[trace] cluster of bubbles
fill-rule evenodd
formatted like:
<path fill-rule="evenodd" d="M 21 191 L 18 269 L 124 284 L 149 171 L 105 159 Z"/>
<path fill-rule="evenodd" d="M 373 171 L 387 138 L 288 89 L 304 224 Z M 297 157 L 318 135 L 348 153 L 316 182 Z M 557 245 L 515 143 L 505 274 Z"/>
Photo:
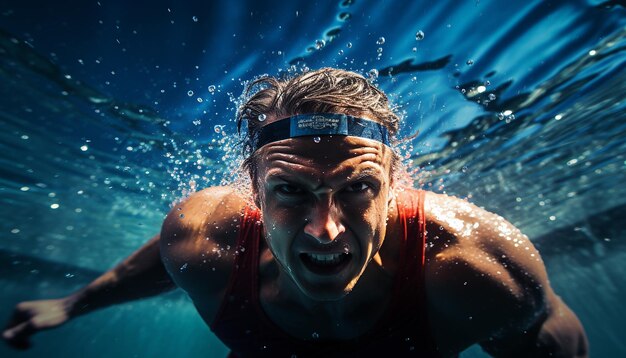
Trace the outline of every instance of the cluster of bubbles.
<path fill-rule="evenodd" d="M 499 120 L 502 121 L 506 121 L 504 122 L 509 123 L 514 120 L 515 120 L 515 116 L 511 110 L 506 110 L 497 114 Z"/>

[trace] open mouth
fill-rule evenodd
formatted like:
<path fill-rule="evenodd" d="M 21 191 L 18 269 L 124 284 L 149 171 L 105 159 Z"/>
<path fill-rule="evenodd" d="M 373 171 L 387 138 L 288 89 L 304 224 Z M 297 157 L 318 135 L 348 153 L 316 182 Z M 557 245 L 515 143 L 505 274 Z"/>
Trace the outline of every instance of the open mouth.
<path fill-rule="evenodd" d="M 325 275 L 334 274 L 340 271 L 346 267 L 353 256 L 349 253 L 323 254 L 303 253 L 300 256 L 306 268 L 313 272 L 313 273 Z"/>

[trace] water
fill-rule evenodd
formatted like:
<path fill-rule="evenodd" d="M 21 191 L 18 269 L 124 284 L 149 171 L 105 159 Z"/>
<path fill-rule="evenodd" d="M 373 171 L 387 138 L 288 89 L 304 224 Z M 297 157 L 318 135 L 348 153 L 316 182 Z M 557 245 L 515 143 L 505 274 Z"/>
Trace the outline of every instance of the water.
<path fill-rule="evenodd" d="M 333 66 L 362 72 L 387 92 L 406 117 L 401 134 L 407 137 L 419 131 L 417 139 L 401 147 L 423 187 L 464 197 L 505 217 L 526 232 L 543 254 L 553 286 L 582 320 L 590 340 L 592 357 L 625 356 L 626 348 L 619 334 L 626 313 L 620 299 L 626 295 L 624 214 L 626 187 L 625 44 L 625 8 L 616 1 L 499 2 L 495 1 L 381 3 L 376 1 L 302 2 L 176 4 L 156 0 L 147 6 L 101 1 L 52 3 L 8 0 L 0 4 L 0 191 L 3 219 L 0 225 L 0 288 L 4 291 L 0 319 L 5 321 L 13 304 L 19 300 L 61 296 L 86 283 L 128 255 L 157 231 L 172 201 L 198 188 L 218 184 L 232 173 L 237 153 L 224 151 L 235 143 L 234 111 L 244 82 L 264 73 L 295 72 L 307 67 Z M 180 291 L 163 296 L 100 311 L 35 338 L 35 346 L 25 357 L 46 356 L 50 350 L 61 356 L 223 356 L 226 350 L 210 333 Z M 484 357 L 479 347 L 472 347 L 462 357 Z M 14 356 L 14 352 L 1 345 L 1 356 Z"/>

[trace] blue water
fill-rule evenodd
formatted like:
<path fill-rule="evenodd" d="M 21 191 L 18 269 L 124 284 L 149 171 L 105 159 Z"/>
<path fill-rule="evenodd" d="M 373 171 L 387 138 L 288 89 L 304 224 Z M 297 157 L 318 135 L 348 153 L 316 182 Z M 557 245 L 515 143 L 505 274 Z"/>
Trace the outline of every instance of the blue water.
<path fill-rule="evenodd" d="M 622 327 L 626 312 L 621 301 L 626 295 L 626 228 L 626 114 L 624 100 L 626 92 L 626 12 L 623 1 L 409 1 L 383 2 L 359 0 L 332 2 L 199 2 L 141 1 L 128 5 L 120 1 L 70 1 L 62 3 L 6 0 L 0 4 L 0 222 L 0 322 L 8 319 L 12 305 L 21 300 L 62 296 L 83 285 L 127 256 L 158 230 L 171 202 L 191 191 L 191 180 L 200 188 L 231 180 L 237 160 L 234 114 L 245 82 L 261 74 L 296 73 L 304 68 L 339 67 L 364 73 L 388 93 L 406 117 L 401 133 L 404 137 L 419 131 L 418 138 L 400 148 L 415 176 L 415 185 L 466 198 L 507 218 L 525 232 L 542 252 L 554 288 L 581 318 L 589 337 L 592 357 L 626 356 Z M 181 291 L 111 308 L 78 319 L 56 330 L 37 335 L 34 349 L 20 355 L 0 345 L 0 356 L 127 357 L 223 356 L 227 350 L 213 337 Z M 471 347 L 462 357 L 485 357 L 479 347 Z"/>

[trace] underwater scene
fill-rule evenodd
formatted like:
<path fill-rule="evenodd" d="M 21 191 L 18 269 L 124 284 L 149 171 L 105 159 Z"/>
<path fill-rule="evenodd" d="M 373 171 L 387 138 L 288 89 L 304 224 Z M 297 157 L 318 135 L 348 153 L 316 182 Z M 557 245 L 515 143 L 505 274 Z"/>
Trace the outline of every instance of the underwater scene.
<path fill-rule="evenodd" d="M 0 227 L 0 324 L 5 325 L 18 301 L 68 296 L 123 260 L 159 231 L 164 218 L 174 203 L 204 187 L 242 182 L 240 138 L 235 118 L 245 84 L 262 75 L 294 75 L 311 68 L 334 67 L 361 73 L 385 92 L 403 117 L 397 146 L 414 186 L 463 198 L 502 216 L 526 233 L 543 257 L 553 289 L 580 318 L 589 339 L 590 357 L 625 357 L 624 322 L 626 315 L 626 187 L 626 2 L 619 0 L 503 1 L 489 0 L 441 1 L 384 1 L 362 0 L 324 1 L 64 1 L 5 0 L 0 3 Z M 182 289 L 158 296 L 113 306 L 77 318 L 59 328 L 34 335 L 33 348 L 21 352 L 0 344 L 1 357 L 225 357 L 229 350 L 211 333 Z M 465 358 L 490 357 L 476 344 L 460 354 Z"/>

